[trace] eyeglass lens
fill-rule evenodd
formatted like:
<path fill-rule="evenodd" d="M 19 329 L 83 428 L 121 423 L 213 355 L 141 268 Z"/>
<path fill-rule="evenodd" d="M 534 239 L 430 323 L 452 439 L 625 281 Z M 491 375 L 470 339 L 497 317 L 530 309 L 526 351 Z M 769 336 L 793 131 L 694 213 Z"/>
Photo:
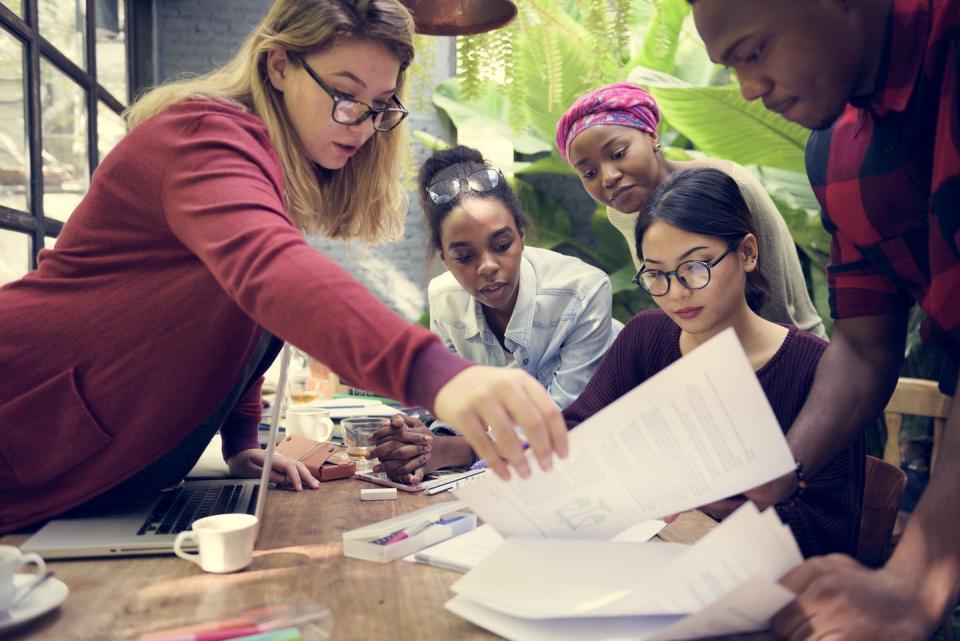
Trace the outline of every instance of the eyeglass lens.
<path fill-rule="evenodd" d="M 710 268 L 707 263 L 700 261 L 690 261 L 679 264 L 674 274 L 682 285 L 690 289 L 699 289 L 705 287 L 710 282 Z M 665 294 L 669 288 L 669 277 L 666 272 L 659 270 L 643 271 L 639 276 L 639 283 L 650 294 L 656 296 Z"/>
<path fill-rule="evenodd" d="M 334 120 L 342 124 L 357 124 L 365 119 L 372 111 L 363 103 L 339 97 L 336 102 L 334 113 Z M 396 109 L 388 109 L 388 110 L 372 113 L 374 128 L 385 131 L 391 129 L 400 123 L 405 115 L 403 111 Z"/>
<path fill-rule="evenodd" d="M 461 178 L 451 178 L 438 181 L 432 184 L 428 189 L 429 195 L 435 204 L 446 204 L 458 196 L 461 192 Z M 489 191 L 497 187 L 499 183 L 499 170 L 491 168 L 483 168 L 471 173 L 466 179 L 467 186 L 474 191 L 479 192 Z"/>

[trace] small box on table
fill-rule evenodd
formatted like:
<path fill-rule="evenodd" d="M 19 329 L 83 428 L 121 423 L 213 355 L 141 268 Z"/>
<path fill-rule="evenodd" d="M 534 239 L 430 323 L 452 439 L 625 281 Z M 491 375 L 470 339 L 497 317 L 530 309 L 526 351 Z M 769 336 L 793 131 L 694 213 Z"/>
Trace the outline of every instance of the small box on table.
<path fill-rule="evenodd" d="M 459 500 L 426 507 L 418 510 L 343 533 L 344 556 L 383 563 L 389 562 L 476 528 L 477 518 L 475 514 L 463 511 L 464 504 Z"/>

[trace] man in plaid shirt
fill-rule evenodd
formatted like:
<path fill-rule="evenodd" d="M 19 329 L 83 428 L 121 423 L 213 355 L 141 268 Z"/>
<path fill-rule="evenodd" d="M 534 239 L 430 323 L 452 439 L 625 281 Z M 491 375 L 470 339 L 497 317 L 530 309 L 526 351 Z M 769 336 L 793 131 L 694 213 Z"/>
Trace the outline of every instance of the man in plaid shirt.
<path fill-rule="evenodd" d="M 960 342 L 960 0 L 691 0 L 695 22 L 713 60 L 736 70 L 745 99 L 762 99 L 768 109 L 814 130 L 807 145 L 807 173 L 823 209 L 823 223 L 833 236 L 829 272 L 831 315 L 836 319 L 831 343 L 820 362 L 813 391 L 787 436 L 799 470 L 747 494 L 761 505 L 786 500 L 797 490 L 799 478 L 813 475 L 881 413 L 896 383 L 903 358 L 908 312 L 915 302 L 926 312 L 923 339 L 940 344 L 949 356 L 940 388 L 955 396 Z M 808 561 L 782 579 L 799 597 L 773 619 L 773 632 L 786 639 L 927 640 L 960 596 L 960 402 L 955 402 L 946 423 L 939 465 L 892 558 L 879 570 L 869 570 L 847 556 L 834 555 Z"/>

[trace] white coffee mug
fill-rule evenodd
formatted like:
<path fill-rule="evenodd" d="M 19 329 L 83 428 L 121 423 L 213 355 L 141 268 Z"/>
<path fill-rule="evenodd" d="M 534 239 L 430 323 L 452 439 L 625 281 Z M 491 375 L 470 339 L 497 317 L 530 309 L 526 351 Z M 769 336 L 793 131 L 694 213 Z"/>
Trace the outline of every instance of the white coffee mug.
<path fill-rule="evenodd" d="M 294 405 L 286 409 L 286 434 L 302 436 L 320 442 L 328 442 L 332 436 L 334 427 L 329 408 L 313 407 L 307 405 L 301 406 Z"/>
<path fill-rule="evenodd" d="M 191 530 L 180 532 L 174 541 L 174 552 L 179 557 L 197 564 L 205 571 L 213 573 L 229 573 L 244 569 L 251 563 L 257 531 L 257 517 L 253 515 L 232 513 L 213 515 L 194 521 Z M 182 549 L 188 544 L 198 547 L 198 553 L 189 553 Z"/>
<path fill-rule="evenodd" d="M 18 547 L 6 545 L 0 545 L 0 611 L 6 610 L 17 600 L 18 596 L 31 588 L 36 583 L 41 580 L 46 571 L 45 561 L 36 553 L 22 553 Z M 14 577 L 24 566 L 30 564 L 36 565 L 36 577 L 28 583 L 22 584 L 18 590 L 14 583 Z"/>

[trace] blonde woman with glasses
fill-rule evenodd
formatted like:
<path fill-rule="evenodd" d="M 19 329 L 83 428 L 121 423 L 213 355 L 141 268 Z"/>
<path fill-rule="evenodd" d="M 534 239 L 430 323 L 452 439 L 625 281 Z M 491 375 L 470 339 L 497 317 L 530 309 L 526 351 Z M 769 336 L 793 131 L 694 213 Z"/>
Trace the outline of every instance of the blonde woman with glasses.
<path fill-rule="evenodd" d="M 0 289 L 0 426 L 0 532 L 15 529 L 80 505 L 130 499 L 179 482 L 218 429 L 223 437 L 223 455 L 235 476 L 256 476 L 264 457 L 257 443 L 262 373 L 276 355 L 282 338 L 332 366 L 344 380 L 405 401 L 432 407 L 437 416 L 456 426 L 500 476 L 531 471 L 513 427 L 522 424 L 541 467 L 549 468 L 552 454 L 566 455 L 566 433 L 558 408 L 538 382 L 523 371 L 474 366 L 449 352 L 435 336 L 393 314 L 333 262 L 305 243 L 304 232 L 319 232 L 333 238 L 375 241 L 398 237 L 407 205 L 396 173 L 403 137 L 405 69 L 413 58 L 413 19 L 396 0 L 278 0 L 228 64 L 201 77 L 155 88 L 132 106 L 127 115 L 130 131 L 97 168 L 89 191 L 65 225 L 53 250 L 42 252 L 37 271 Z M 280 457 L 273 472 L 297 488 L 318 486 L 305 468 Z"/>

